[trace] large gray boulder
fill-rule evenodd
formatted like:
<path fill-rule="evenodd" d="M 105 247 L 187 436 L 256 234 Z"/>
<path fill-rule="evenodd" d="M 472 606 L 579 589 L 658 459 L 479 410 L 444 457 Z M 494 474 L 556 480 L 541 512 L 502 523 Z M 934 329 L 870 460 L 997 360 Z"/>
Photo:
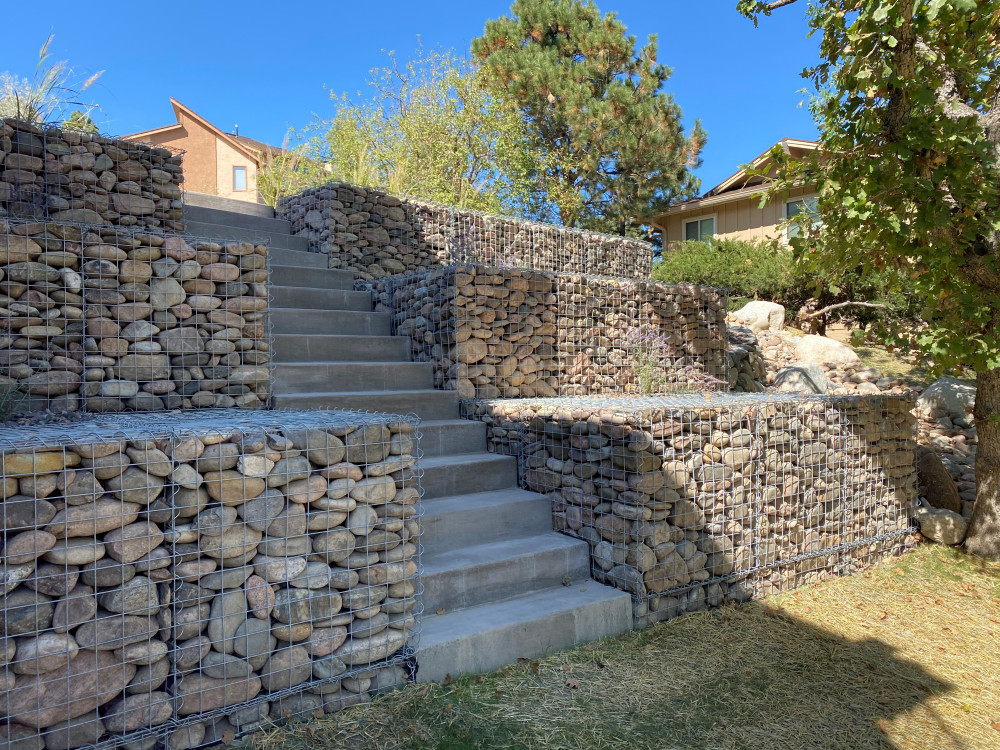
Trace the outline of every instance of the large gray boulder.
<path fill-rule="evenodd" d="M 807 335 L 797 340 L 795 344 L 795 352 L 798 359 L 804 362 L 811 362 L 836 366 L 861 366 L 860 356 L 849 346 L 833 339 L 818 335 Z"/>
<path fill-rule="evenodd" d="M 776 391 L 806 394 L 826 394 L 829 388 L 829 381 L 821 366 L 813 362 L 796 362 L 791 365 L 782 369 L 777 373 L 774 383 L 774 387 Z"/>
<path fill-rule="evenodd" d="M 976 394 L 976 386 L 949 377 L 945 377 L 937 380 L 925 389 L 916 402 L 917 409 L 922 412 L 929 412 L 935 410 L 944 410 L 952 419 L 957 418 L 963 419 L 969 416 L 969 412 L 974 406 Z"/>
<path fill-rule="evenodd" d="M 915 450 L 916 466 L 920 493 L 932 507 L 945 509 L 959 514 L 962 509 L 962 502 L 957 488 L 954 481 L 937 454 L 927 446 L 917 446 Z"/>
<path fill-rule="evenodd" d="M 924 537 L 943 544 L 950 545 L 958 545 L 965 539 L 969 521 L 957 513 L 946 509 L 922 507 L 916 511 L 921 533 Z"/>
<path fill-rule="evenodd" d="M 784 328 L 785 314 L 785 309 L 781 304 L 765 301 L 751 301 L 742 308 L 732 313 L 733 319 L 755 331 L 765 330 L 780 331 Z"/>

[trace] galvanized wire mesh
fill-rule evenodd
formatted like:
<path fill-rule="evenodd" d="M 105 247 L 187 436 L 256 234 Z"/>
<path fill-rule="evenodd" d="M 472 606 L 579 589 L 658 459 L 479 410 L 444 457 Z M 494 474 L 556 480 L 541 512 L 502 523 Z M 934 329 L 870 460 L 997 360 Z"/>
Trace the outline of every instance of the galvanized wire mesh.
<path fill-rule="evenodd" d="M 434 267 L 465 263 L 548 271 L 639 278 L 649 278 L 654 248 L 648 243 L 631 238 L 576 229 L 444 205 L 412 197 L 388 195 L 378 190 L 344 183 L 332 183 L 279 199 L 276 209 L 277 216 L 290 221 L 292 233 L 309 238 L 311 251 L 329 254 L 332 267 L 352 270 L 357 278 L 368 281 L 402 273 L 410 273 Z"/>
<path fill-rule="evenodd" d="M 128 228 L 57 223 L 0 223 L 0 286 L 4 295 L 0 309 L 0 386 L 6 401 L 19 410 L 32 411 L 39 409 L 106 411 L 223 407 L 260 408 L 270 404 L 271 351 L 267 281 L 269 277 L 267 245 L 262 243 L 159 234 Z"/>
<path fill-rule="evenodd" d="M 182 232 L 182 153 L 175 149 L 155 147 L 106 136 L 64 130 L 52 125 L 39 126 L 10 118 L 0 120 L 0 219 L 7 217 L 23 220 L 140 228 L 161 232 Z"/>
<path fill-rule="evenodd" d="M 460 265 L 407 276 L 395 276 L 375 282 L 376 309 L 391 312 L 394 333 L 411 337 L 413 359 L 435 363 L 435 387 L 457 391 L 462 398 L 519 398 L 539 396 L 660 393 L 688 390 L 722 390 L 728 388 L 726 341 L 726 294 L 709 287 L 470 265 Z"/>
<path fill-rule="evenodd" d="M 326 713 L 365 699 L 369 690 L 405 680 L 419 613 L 419 437 L 416 418 L 348 412 L 239 412 L 210 410 L 201 414 L 103 415 L 72 424 L 0 430 L 3 552 L 0 580 L 0 748 L 162 747 L 178 750 L 220 740 L 293 716 Z"/>
<path fill-rule="evenodd" d="M 677 394 L 650 398 L 576 398 L 481 402 L 480 414 L 502 428 L 505 452 L 521 454 L 523 486 L 551 497 L 555 529 L 589 541 L 594 579 L 631 592 L 638 601 L 637 615 L 654 620 L 728 601 L 741 601 L 855 571 L 913 543 L 916 486 L 912 401 L 896 397 L 799 397 L 776 394 Z"/>

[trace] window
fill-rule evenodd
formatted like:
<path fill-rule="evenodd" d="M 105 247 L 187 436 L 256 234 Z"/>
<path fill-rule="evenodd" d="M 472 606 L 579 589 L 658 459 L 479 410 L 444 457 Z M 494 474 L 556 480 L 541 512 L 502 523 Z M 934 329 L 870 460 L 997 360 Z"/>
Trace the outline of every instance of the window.
<path fill-rule="evenodd" d="M 233 191 L 247 191 L 247 168 L 244 166 L 233 167 Z"/>
<path fill-rule="evenodd" d="M 791 220 L 802 214 L 806 214 L 809 218 L 807 223 L 811 226 L 815 226 L 819 224 L 817 197 L 816 196 L 788 201 L 785 205 L 785 213 L 786 219 Z M 786 228 L 786 236 L 790 239 L 799 236 L 802 228 L 799 223 L 790 223 Z"/>
<path fill-rule="evenodd" d="M 687 241 L 697 241 L 708 242 L 714 237 L 715 231 L 715 216 L 707 217 L 684 222 L 684 239 Z"/>

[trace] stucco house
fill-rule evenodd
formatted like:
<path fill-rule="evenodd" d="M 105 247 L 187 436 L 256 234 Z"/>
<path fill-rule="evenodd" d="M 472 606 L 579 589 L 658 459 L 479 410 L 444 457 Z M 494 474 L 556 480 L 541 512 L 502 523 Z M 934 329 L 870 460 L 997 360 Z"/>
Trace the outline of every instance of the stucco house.
<path fill-rule="evenodd" d="M 795 227 L 785 228 L 781 226 L 785 219 L 803 211 L 814 211 L 816 195 L 814 186 L 806 185 L 794 188 L 779 199 L 771 198 L 761 207 L 761 194 L 767 189 L 768 178 L 763 176 L 748 176 L 747 169 L 741 169 L 700 197 L 673 205 L 666 212 L 655 217 L 651 223 L 654 230 L 659 232 L 665 249 L 687 240 L 726 239 L 776 239 L 787 244 L 788 233 L 797 231 Z M 783 138 L 777 145 L 794 157 L 801 157 L 818 148 L 815 141 Z M 751 169 L 766 169 L 771 159 L 769 149 L 751 162 Z"/>
<path fill-rule="evenodd" d="M 175 99 L 170 99 L 177 123 L 124 136 L 125 139 L 158 146 L 166 146 L 183 149 L 184 185 L 185 190 L 204 193 L 251 202 L 260 202 L 257 187 L 257 177 L 263 156 L 282 154 L 282 149 L 270 146 L 260 141 L 233 133 L 226 133 Z"/>

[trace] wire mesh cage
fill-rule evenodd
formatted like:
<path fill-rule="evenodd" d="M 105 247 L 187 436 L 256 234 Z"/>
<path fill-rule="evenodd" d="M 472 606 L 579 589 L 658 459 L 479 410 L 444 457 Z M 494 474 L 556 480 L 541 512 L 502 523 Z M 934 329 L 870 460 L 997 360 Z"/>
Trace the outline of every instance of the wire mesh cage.
<path fill-rule="evenodd" d="M 417 468 L 419 432 L 416 418 L 351 412 L 248 412 L 208 410 L 199 414 L 103 415 L 72 424 L 1 430 L 3 563 L 0 572 L 0 748 L 163 747 L 178 750 L 224 739 L 295 716 L 322 714 L 365 699 L 369 690 L 404 681 L 415 638 L 419 601 L 420 474 Z"/>
<path fill-rule="evenodd" d="M 631 238 L 569 228 L 430 202 L 419 198 L 390 196 L 378 190 L 342 183 L 332 183 L 279 199 L 276 215 L 291 222 L 292 233 L 309 238 L 312 251 L 330 255 L 332 267 L 352 270 L 359 279 L 369 281 L 403 273 L 411 273 L 435 267 L 462 264 L 520 267 L 540 271 L 567 272 L 635 278 L 649 278 L 654 248 L 649 243 Z"/>
<path fill-rule="evenodd" d="M 492 424 L 503 427 L 506 453 L 520 453 L 523 486 L 551 497 L 555 529 L 589 541 L 594 579 L 633 593 L 639 615 L 655 620 L 726 601 L 742 601 L 858 570 L 913 543 L 916 485 L 912 400 L 900 397 L 800 397 L 775 394 L 675 395 L 646 398 L 571 398 L 481 402 L 480 413 L 490 412 Z"/>
<path fill-rule="evenodd" d="M 563 395 L 642 394 L 689 390 L 721 390 L 728 389 L 726 339 L 726 294 L 710 287 L 639 281 L 473 265 L 462 265 L 375 281 L 376 309 L 391 312 L 394 333 L 410 337 L 414 360 L 434 362 L 436 387 L 458 391 L 462 399 L 548 397 Z"/>
<path fill-rule="evenodd" d="M 181 152 L 101 135 L 77 132 L 50 125 L 37 125 L 7 117 L 0 121 L 0 215 L 27 221 L 47 221 L 140 228 L 162 232 L 183 232 Z"/>
<path fill-rule="evenodd" d="M 158 234 L 132 228 L 55 223 L 4 223 L 0 219 L 0 287 L 5 299 L 0 311 L 0 383 L 13 410 L 35 411 L 39 409 L 105 411 L 224 407 L 259 408 L 269 405 L 271 369 L 268 291 L 268 249 L 265 243 Z"/>

